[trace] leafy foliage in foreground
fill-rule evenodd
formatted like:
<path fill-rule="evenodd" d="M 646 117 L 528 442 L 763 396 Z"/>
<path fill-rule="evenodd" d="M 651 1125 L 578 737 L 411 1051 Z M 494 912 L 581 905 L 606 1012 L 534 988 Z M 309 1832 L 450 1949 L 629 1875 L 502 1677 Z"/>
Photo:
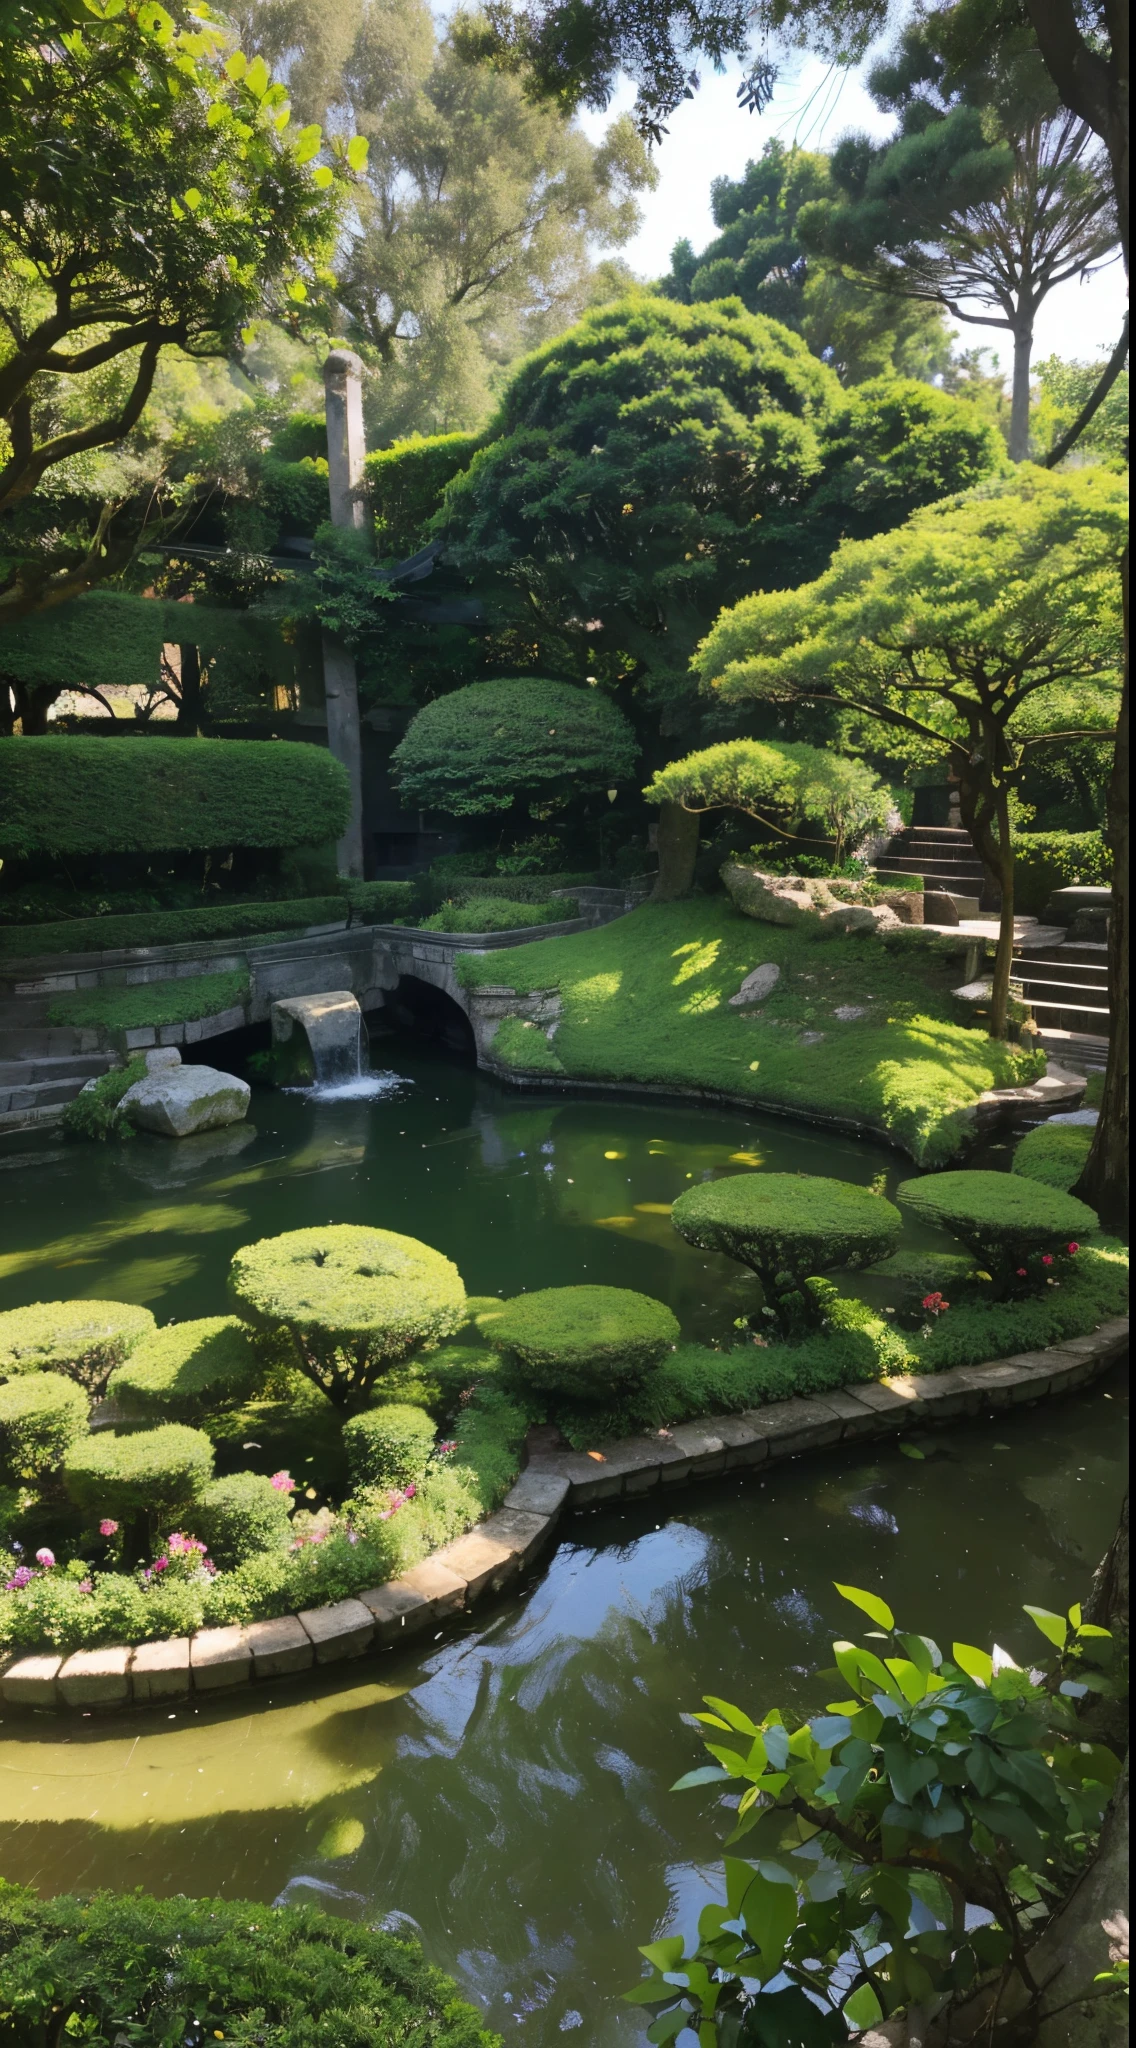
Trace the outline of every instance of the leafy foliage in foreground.
<path fill-rule="evenodd" d="M 40 2048 L 44 2042 L 77 2039 L 98 2048 L 129 2039 L 133 2048 L 169 2048 L 172 2043 L 224 2040 L 233 2048 L 500 2048 L 500 2037 L 483 2030 L 475 2010 L 458 1997 L 452 1981 L 425 1961 L 418 1946 L 306 1907 L 269 1908 L 246 1900 L 151 1899 L 140 1892 L 39 1900 L 29 1889 L 0 1882 L 0 2027 L 14 2048 Z"/>
<path fill-rule="evenodd" d="M 1025 1609 L 1060 1658 L 1057 1690 L 999 1653 L 956 1642 L 948 1659 L 929 1637 L 900 1629 L 888 1605 L 872 1593 L 838 1585 L 837 1591 L 872 1620 L 875 1647 L 834 1643 L 835 1671 L 825 1675 L 842 1696 L 795 1730 L 775 1708 L 759 1722 L 717 1697 L 695 1716 L 713 1762 L 686 1773 L 674 1789 L 711 1784 L 730 1789 L 737 1816 L 725 1859 L 726 1903 L 704 1908 L 693 1953 L 678 1935 L 642 1947 L 652 1975 L 625 1996 L 657 2011 L 647 2038 L 665 2044 L 690 2025 L 706 2048 L 744 2042 L 763 2048 L 824 2048 L 913 2004 L 936 2011 L 1009 1963 L 1021 1965 L 1033 1923 L 1066 1888 L 1076 1868 L 1076 1844 L 1098 1825 L 1121 1765 L 1111 1750 L 1079 1740 L 1073 1702 L 1088 1690 L 1108 1690 L 1109 1632 L 1084 1623 L 1077 1605 L 1065 1616 Z"/>

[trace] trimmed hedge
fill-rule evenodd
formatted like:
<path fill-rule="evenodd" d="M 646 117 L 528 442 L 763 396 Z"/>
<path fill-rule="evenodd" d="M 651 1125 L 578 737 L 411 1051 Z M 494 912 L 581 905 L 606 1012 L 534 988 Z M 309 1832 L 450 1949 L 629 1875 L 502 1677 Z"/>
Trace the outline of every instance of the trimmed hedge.
<path fill-rule="evenodd" d="M 0 739 L 0 854 L 18 858 L 128 852 L 317 845 L 340 836 L 349 818 L 350 794 L 346 770 L 325 748 L 300 743 L 198 739 L 105 738 L 70 736 Z"/>
<path fill-rule="evenodd" d="M 51 1025 L 118 1031 L 144 1026 L 156 1027 L 216 1016 L 243 1003 L 249 992 L 249 975 L 244 969 L 221 973 L 76 991 L 52 999 L 47 1016 Z"/>
<path fill-rule="evenodd" d="M 465 1293 L 457 1268 L 444 1256 L 418 1240 L 394 1232 L 347 1225 L 293 1231 L 243 1248 L 233 1256 L 229 1285 L 239 1313 L 257 1329 L 279 1335 L 294 1361 L 336 1405 L 354 1409 L 364 1403 L 386 1367 L 405 1358 L 418 1344 L 453 1336 L 466 1320 Z"/>
<path fill-rule="evenodd" d="M 899 1185 L 896 1198 L 923 1218 L 944 1227 L 979 1254 L 1000 1282 L 1045 1277 L 1037 1265 L 1039 1257 L 1058 1257 L 1066 1251 L 1067 1241 L 1079 1241 L 1099 1228 L 1096 1212 L 1069 1194 L 1019 1174 L 966 1170 L 933 1175 Z"/>
<path fill-rule="evenodd" d="M 454 1982 L 426 1961 L 418 1944 L 307 1906 L 272 1907 L 247 1900 L 148 1897 L 140 1891 L 46 1898 L 0 1880 L 0 2022 L 16 2024 L 15 2042 L 40 2044 L 65 2038 L 67 2014 L 76 2014 L 83 2038 L 95 2044 L 129 2040 L 134 2048 L 169 2048 L 169 2043 L 227 2041 L 234 2048 L 404 2048 L 502 2048 L 500 2037 L 483 2029 L 479 2013 L 458 1996 Z"/>
<path fill-rule="evenodd" d="M 205 1543 L 216 1566 L 232 1568 L 260 1552 L 278 1550 L 286 1543 L 290 1527 L 291 1493 L 275 1488 L 270 1478 L 247 1470 L 210 1480 L 201 1490 L 191 1507 L 194 1532 Z"/>
<path fill-rule="evenodd" d="M 1012 1163 L 1012 1172 L 1064 1192 L 1070 1191 L 1080 1177 L 1086 1163 L 1094 1136 L 1093 1127 L 1045 1123 L 1028 1132 L 1016 1147 Z"/>
<path fill-rule="evenodd" d="M 109 1396 L 144 1418 L 193 1422 L 220 1402 L 241 1402 L 254 1395 L 265 1370 L 254 1349 L 248 1327 L 236 1316 L 204 1318 L 168 1326 L 143 1339 L 129 1359 L 115 1369 L 106 1388 Z"/>
<path fill-rule="evenodd" d="M 16 1478 L 32 1478 L 59 1468 L 72 1445 L 88 1431 L 88 1400 L 81 1387 L 57 1372 L 31 1372 L 0 1386 L 0 1460 Z"/>
<path fill-rule="evenodd" d="M 213 1476 L 214 1445 L 203 1431 L 172 1422 L 150 1430 L 120 1436 L 109 1429 L 90 1436 L 70 1450 L 64 1465 L 64 1480 L 70 1498 L 83 1510 L 124 1520 L 142 1514 L 151 1518 L 187 1505 Z"/>
<path fill-rule="evenodd" d="M 517 792 L 569 791 L 574 795 L 631 779 L 640 750 L 634 732 L 621 711 L 598 691 L 530 676 L 474 683 L 433 700 L 418 712 L 391 756 L 391 774 L 407 802 L 461 817 L 509 809 Z"/>
<path fill-rule="evenodd" d="M 436 1436 L 434 1421 L 424 1409 L 410 1404 L 392 1402 L 358 1415 L 346 1424 L 343 1435 L 353 1481 L 359 1487 L 402 1488 L 419 1482 L 426 1472 Z"/>
<path fill-rule="evenodd" d="M 461 431 L 424 437 L 416 435 L 366 457 L 365 472 L 374 510 L 376 541 L 380 555 L 408 556 L 421 548 L 428 537 L 429 522 L 438 510 L 446 483 L 468 467 L 483 440 L 481 434 Z"/>
<path fill-rule="evenodd" d="M 816 1322 L 819 1312 L 817 1297 L 804 1286 L 807 1279 L 836 1267 L 870 1265 L 893 1250 L 901 1228 L 901 1216 L 891 1203 L 861 1187 L 826 1177 L 769 1173 L 753 1173 L 728 1177 L 692 1188 L 675 1200 L 671 1222 L 689 1243 L 730 1256 L 748 1266 L 762 1282 L 767 1307 L 788 1330 L 799 1321 Z"/>
<path fill-rule="evenodd" d="M 381 881 L 365 882 L 355 881 L 347 884 L 345 892 L 353 924 L 373 924 L 411 918 L 415 913 L 419 893 L 418 886 L 413 881 Z"/>
<path fill-rule="evenodd" d="M 97 1299 L 39 1303 L 0 1314 L 0 1377 L 49 1370 L 68 1374 L 91 1394 L 99 1392 L 111 1371 L 133 1352 L 136 1346 L 156 1329 L 155 1318 L 146 1307 Z"/>
<path fill-rule="evenodd" d="M 542 1290 L 512 1298 L 485 1328 L 488 1341 L 507 1358 L 510 1370 L 527 1386 L 572 1399 L 591 1400 L 616 1387 L 640 1382 L 680 1338 L 679 1324 L 663 1303 L 631 1290 L 585 1285 Z"/>
<path fill-rule="evenodd" d="M 484 895 L 450 899 L 436 912 L 422 921 L 421 929 L 466 934 L 531 928 L 574 920 L 579 914 L 579 905 L 571 898 L 553 901 L 511 900 L 504 896 Z"/>
<path fill-rule="evenodd" d="M 337 895 L 271 902 L 236 903 L 191 910 L 147 912 L 60 921 L 42 924 L 0 927 L 0 954 L 24 958 L 47 953 L 104 951 L 173 945 L 227 938 L 264 938 L 346 919 L 344 899 Z"/>

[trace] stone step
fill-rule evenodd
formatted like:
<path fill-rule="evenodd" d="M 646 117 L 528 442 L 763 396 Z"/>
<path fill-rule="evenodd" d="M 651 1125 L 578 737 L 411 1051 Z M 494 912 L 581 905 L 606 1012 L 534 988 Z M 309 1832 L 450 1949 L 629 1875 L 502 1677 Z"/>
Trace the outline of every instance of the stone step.
<path fill-rule="evenodd" d="M 92 1029 L 30 1025 L 0 1025 L 0 1060 L 23 1062 L 99 1052 L 98 1033 Z"/>
<path fill-rule="evenodd" d="M 61 1106 L 72 1100 L 86 1084 L 82 1077 L 69 1080 L 49 1080 L 0 1086 L 0 1113 L 45 1108 L 55 1105 Z"/>
<path fill-rule="evenodd" d="M 1024 979 L 1054 986 L 1071 987 L 1106 995 L 1108 991 L 1108 973 L 1096 965 L 1074 961 L 1068 962 L 1058 958 L 1038 958 L 1015 955 L 1015 970 Z"/>
<path fill-rule="evenodd" d="M 1049 1022 L 1041 1021 L 1039 1040 L 1041 1047 L 1049 1054 L 1051 1062 L 1059 1061 L 1066 1067 L 1081 1073 L 1102 1072 L 1106 1069 L 1109 1049 L 1109 1039 L 1096 1033 L 1066 1029 Z"/>
<path fill-rule="evenodd" d="M 74 1080 L 80 1084 L 88 1078 L 97 1078 L 118 1063 L 115 1055 L 104 1053 L 91 1053 L 64 1057 L 18 1060 L 0 1060 L 0 1088 L 54 1080 Z"/>
<path fill-rule="evenodd" d="M 968 847 L 972 844 L 966 828 L 950 827 L 907 826 L 892 838 L 892 845 L 905 841 L 927 842 L 944 845 L 962 844 Z"/>

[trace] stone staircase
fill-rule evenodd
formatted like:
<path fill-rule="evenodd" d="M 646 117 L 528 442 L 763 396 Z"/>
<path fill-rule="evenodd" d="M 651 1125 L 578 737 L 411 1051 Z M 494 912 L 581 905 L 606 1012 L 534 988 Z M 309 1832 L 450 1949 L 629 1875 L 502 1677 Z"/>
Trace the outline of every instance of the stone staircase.
<path fill-rule="evenodd" d="M 47 1056 L 9 1057 L 0 1043 L 0 1133 L 18 1130 L 56 1121 L 62 1108 L 79 1093 L 89 1079 L 97 1078 L 120 1063 L 116 1053 L 68 1051 Z M 50 1034 L 59 1038 L 76 1037 L 80 1034 L 60 1031 Z M 10 1032 L 6 1035 L 18 1038 L 23 1034 Z"/>
<path fill-rule="evenodd" d="M 919 875 L 923 877 L 925 893 L 950 896 L 959 916 L 973 916 L 978 906 L 997 908 L 997 898 L 992 897 L 983 866 L 968 833 L 961 828 L 912 826 L 893 836 L 873 864 L 879 874 L 893 873 Z M 949 918 L 931 913 L 942 906 L 925 905 L 926 922 L 947 922 Z"/>
<path fill-rule="evenodd" d="M 1104 1067 L 1110 1030 L 1108 983 L 1108 945 L 1071 938 L 1046 947 L 1042 953 L 1014 951 L 1013 980 L 1031 1009 L 1044 1041 L 1052 1037 L 1052 1050 L 1077 1056 L 1079 1065 L 1087 1057 L 1094 1066 Z M 1076 1039 L 1076 1045 L 1057 1046 L 1058 1036 Z"/>

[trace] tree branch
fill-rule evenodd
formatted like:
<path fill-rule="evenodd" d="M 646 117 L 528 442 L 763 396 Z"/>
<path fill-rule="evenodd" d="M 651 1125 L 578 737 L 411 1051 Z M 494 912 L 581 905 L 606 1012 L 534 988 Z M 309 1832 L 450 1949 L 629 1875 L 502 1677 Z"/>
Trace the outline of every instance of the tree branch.
<path fill-rule="evenodd" d="M 1071 425 L 1042 459 L 1041 467 L 1054 468 L 1073 447 L 1107 396 L 1123 367 L 1129 348 L 1130 314 L 1126 312 L 1122 332 L 1108 363 L 1105 367 L 1092 394 Z"/>

